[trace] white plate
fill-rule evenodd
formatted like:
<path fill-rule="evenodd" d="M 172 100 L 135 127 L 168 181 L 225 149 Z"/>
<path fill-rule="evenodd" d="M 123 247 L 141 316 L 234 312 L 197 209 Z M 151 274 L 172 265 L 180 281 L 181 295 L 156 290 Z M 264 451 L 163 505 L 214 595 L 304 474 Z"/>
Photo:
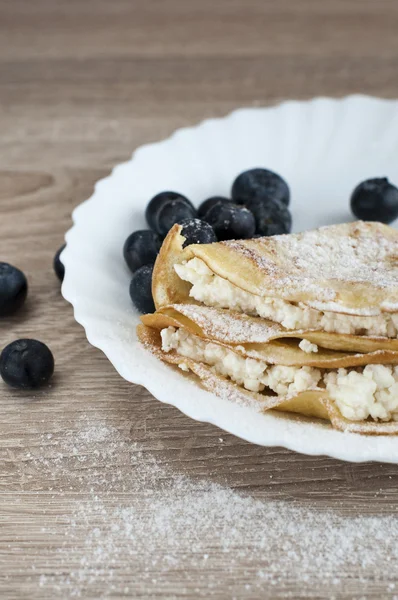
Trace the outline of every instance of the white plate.
<path fill-rule="evenodd" d="M 303 102 L 287 102 L 275 107 L 240 109 L 224 118 L 207 120 L 197 126 L 179 130 L 166 140 L 141 147 L 134 154 L 131 160 L 116 167 L 110 176 L 96 183 L 93 196 L 73 212 L 74 227 L 66 234 L 67 248 L 61 256 L 67 270 L 61 292 L 73 306 L 76 320 L 85 328 L 89 342 L 103 351 L 123 378 L 146 387 L 160 401 L 173 404 L 193 419 L 210 422 L 250 442 L 268 446 L 278 445 L 309 454 L 323 454 L 350 461 L 378 460 L 398 463 L 398 437 L 368 437 L 334 431 L 330 427 L 281 418 L 271 413 L 261 415 L 204 391 L 154 358 L 138 344 L 135 331 L 139 316 L 131 304 L 128 291 L 130 275 L 122 256 L 122 245 L 130 232 L 145 227 L 144 210 L 149 199 L 160 191 L 169 189 L 181 192 L 197 204 L 210 195 L 228 195 L 232 181 L 240 171 L 261 165 L 279 172 L 288 182 L 291 188 L 294 231 L 301 231 L 323 225 L 350 220 L 349 203 L 350 192 L 358 182 L 369 177 L 386 176 L 398 183 L 398 102 L 358 96 L 338 100 L 321 98 Z"/>

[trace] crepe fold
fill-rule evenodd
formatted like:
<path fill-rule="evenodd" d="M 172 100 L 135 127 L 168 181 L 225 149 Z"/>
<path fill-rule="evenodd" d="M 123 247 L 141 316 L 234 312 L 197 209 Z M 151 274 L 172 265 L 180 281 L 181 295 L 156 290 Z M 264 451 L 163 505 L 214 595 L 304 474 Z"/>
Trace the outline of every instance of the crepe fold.
<path fill-rule="evenodd" d="M 364 434 L 396 434 L 398 430 L 398 423 L 394 421 L 382 422 L 376 422 L 371 420 L 361 421 L 352 421 L 343 416 L 329 395 L 326 389 L 317 388 L 286 396 L 263 392 L 259 393 L 247 390 L 230 379 L 219 374 L 210 366 L 202 362 L 181 355 L 174 351 L 165 352 L 162 347 L 161 331 L 167 326 L 177 326 L 178 321 L 163 314 L 157 315 L 147 315 L 142 317 L 143 324 L 138 326 L 137 333 L 142 344 L 159 359 L 179 369 L 186 376 L 208 391 L 220 397 L 254 409 L 259 412 L 274 410 L 281 416 L 289 417 L 289 413 L 294 413 L 296 418 L 311 419 L 322 419 L 330 422 L 335 429 Z"/>
<path fill-rule="evenodd" d="M 194 244 L 183 248 L 185 239 L 181 234 L 182 226 L 174 225 L 164 242 L 155 266 L 153 282 L 153 293 L 156 307 L 185 302 L 189 298 L 190 284 L 178 277 L 174 267 L 195 257 L 203 261 L 213 273 L 246 292 L 263 298 L 272 297 L 294 303 L 299 303 L 318 310 L 362 316 L 371 316 L 386 312 L 398 312 L 398 231 L 380 223 L 358 222 L 330 226 L 299 234 L 283 235 L 246 240 L 234 240 L 210 244 Z"/>
<path fill-rule="evenodd" d="M 298 306 L 306 307 L 307 314 L 327 315 L 332 326 L 325 329 L 321 326 L 283 327 L 277 333 L 277 338 L 284 329 L 284 337 L 300 337 L 328 349 L 358 352 L 374 352 L 378 350 L 398 351 L 398 312 L 389 312 L 398 300 L 398 232 L 382 224 L 360 222 L 323 228 L 314 232 L 292 235 L 200 245 L 193 245 L 183 248 L 185 239 L 181 234 L 181 227 L 175 224 L 163 244 L 154 269 L 152 289 L 156 310 L 175 304 L 203 304 L 190 296 L 192 285 L 177 274 L 176 267 L 189 263 L 192 258 L 199 259 L 223 282 L 230 284 L 240 293 L 249 293 L 254 300 L 271 299 L 295 311 Z M 308 247 L 318 248 L 319 239 L 329 239 L 325 232 L 331 236 L 336 247 L 334 253 L 343 245 L 349 257 L 339 256 L 341 263 L 338 268 L 331 259 L 332 248 L 321 246 L 319 262 L 323 258 L 326 264 L 308 270 L 312 275 L 305 275 L 297 265 L 301 264 L 296 256 L 280 258 L 279 254 L 287 254 L 285 239 L 296 238 L 296 244 L 308 252 Z M 383 333 L 366 333 L 363 328 L 374 319 L 389 320 L 393 325 L 393 334 L 387 336 L 383 326 Z M 336 333 L 332 327 L 341 318 L 356 319 L 356 333 Z M 327 311 L 323 314 L 309 305 L 316 305 L 326 287 L 335 300 L 329 302 Z M 293 280 L 296 291 L 294 297 L 297 301 L 290 304 L 286 299 L 293 286 Z M 273 330 L 270 325 L 280 326 L 276 322 L 261 318 L 269 332 Z M 368 259 L 371 266 L 363 267 L 366 262 L 366 251 L 371 249 Z M 298 278 L 302 282 L 300 294 Z M 311 242 L 311 233 L 317 234 Z M 308 255 L 304 265 L 310 261 Z M 380 308 L 381 304 L 385 309 L 383 313 Z M 372 311 L 379 314 L 371 316 Z M 269 258 L 272 254 L 274 263 Z M 281 267 L 274 266 L 281 263 Z"/>
<path fill-rule="evenodd" d="M 398 352 L 387 349 L 381 349 L 358 352 L 351 351 L 350 336 L 345 336 L 348 340 L 340 340 L 340 351 L 326 348 L 322 345 L 324 333 L 320 332 L 307 332 L 287 331 L 280 325 L 261 319 L 221 309 L 185 304 L 164 307 L 155 313 L 142 316 L 141 320 L 147 326 L 159 330 L 169 327 L 182 328 L 193 335 L 228 348 L 246 357 L 264 361 L 270 364 L 288 366 L 307 366 L 331 369 L 364 366 L 370 364 L 398 364 Z M 317 352 L 305 352 L 298 346 L 302 338 L 318 346 Z"/>

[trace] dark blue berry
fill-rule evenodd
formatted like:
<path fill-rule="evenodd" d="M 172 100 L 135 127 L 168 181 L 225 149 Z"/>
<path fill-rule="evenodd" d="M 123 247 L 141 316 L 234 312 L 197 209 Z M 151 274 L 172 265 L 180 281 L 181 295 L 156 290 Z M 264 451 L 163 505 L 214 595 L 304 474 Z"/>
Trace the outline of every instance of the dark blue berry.
<path fill-rule="evenodd" d="M 278 199 L 288 207 L 290 199 L 290 191 L 288 186 L 284 179 L 277 174 L 269 170 L 261 168 L 256 168 L 245 171 L 238 176 L 233 183 L 231 193 L 234 203 L 247 205 L 256 196 L 261 197 L 265 203 L 270 199 Z"/>
<path fill-rule="evenodd" d="M 353 214 L 358 218 L 367 221 L 378 221 L 388 224 L 395 220 L 398 216 L 398 189 L 389 182 L 387 178 L 377 178 L 364 181 L 357 186 L 352 193 L 350 203 Z"/>
<path fill-rule="evenodd" d="M 5 347 L 0 356 L 0 375 L 7 384 L 15 388 L 28 389 L 36 388 L 47 383 L 52 376 L 54 371 L 54 358 L 49 348 L 43 343 L 39 341 L 31 339 L 20 339 L 11 343 Z"/>
<path fill-rule="evenodd" d="M 213 229 L 208 223 L 199 219 L 186 219 L 179 224 L 182 226 L 182 234 L 186 239 L 183 245 L 183 248 L 191 244 L 207 244 L 212 243 L 217 241 L 217 238 Z"/>
<path fill-rule="evenodd" d="M 130 296 L 133 303 L 139 312 L 143 314 L 155 312 L 155 307 L 152 295 L 152 283 L 153 265 L 144 265 L 134 272 L 130 285 Z"/>
<path fill-rule="evenodd" d="M 190 216 L 194 216 L 195 210 L 191 202 L 183 195 L 172 191 L 166 191 L 158 194 L 151 199 L 147 206 L 145 214 L 149 227 L 161 235 L 166 235 L 168 231 L 176 221 L 175 220 L 166 232 L 162 233 L 160 232 L 158 222 L 160 212 L 166 204 L 169 204 L 176 201 L 179 206 L 182 202 L 193 211 L 184 218 L 189 218 Z"/>
<path fill-rule="evenodd" d="M 158 235 L 154 232 L 150 230 L 140 230 L 132 233 L 126 240 L 123 249 L 124 258 L 128 266 L 133 273 L 142 266 L 149 264 L 153 264 L 155 261 L 161 246 L 161 241 Z"/>
<path fill-rule="evenodd" d="M 254 198 L 248 205 L 248 207 L 254 215 L 256 226 L 256 233 L 262 236 L 269 236 L 289 233 L 291 230 L 292 220 L 290 212 L 285 204 L 278 200 L 270 200 L 266 203 L 262 202 L 259 198 Z"/>
<path fill-rule="evenodd" d="M 19 309 L 24 303 L 27 295 L 28 287 L 27 280 L 23 272 L 17 268 L 7 263 L 0 262 L 0 317 L 11 315 Z"/>
<path fill-rule="evenodd" d="M 184 220 L 194 218 L 196 217 L 196 210 L 191 206 L 180 200 L 176 200 L 174 201 L 170 201 L 166 203 L 159 209 L 157 221 L 157 227 L 156 231 L 163 237 L 167 235 L 168 231 L 172 228 L 175 223 L 180 223 Z"/>
<path fill-rule="evenodd" d="M 244 239 L 251 238 L 255 232 L 255 220 L 253 214 L 246 208 L 231 203 L 225 204 L 220 203 L 214 205 L 206 214 L 205 219 L 213 228 L 218 240 L 239 239 Z"/>
<path fill-rule="evenodd" d="M 232 200 L 228 198 L 220 196 L 215 196 L 209 198 L 203 202 L 201 204 L 198 209 L 198 217 L 202 219 L 203 218 L 204 218 L 206 214 L 215 204 L 220 203 L 224 204 L 233 202 L 232 201 Z"/>
<path fill-rule="evenodd" d="M 63 281 L 65 273 L 65 268 L 63 264 L 60 259 L 60 256 L 66 246 L 66 243 L 59 248 L 54 257 L 53 262 L 53 267 L 56 274 L 60 281 Z"/>

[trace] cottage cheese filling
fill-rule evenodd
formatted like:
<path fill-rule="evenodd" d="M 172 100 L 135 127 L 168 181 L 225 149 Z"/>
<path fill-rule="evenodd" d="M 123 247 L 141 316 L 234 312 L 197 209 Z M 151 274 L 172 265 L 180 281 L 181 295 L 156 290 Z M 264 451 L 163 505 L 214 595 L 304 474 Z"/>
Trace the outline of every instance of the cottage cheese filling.
<path fill-rule="evenodd" d="M 317 353 L 319 349 L 317 345 L 305 339 L 304 339 L 300 341 L 299 346 L 300 349 L 307 353 Z"/>
<path fill-rule="evenodd" d="M 169 327 L 161 331 L 162 347 L 165 352 L 175 351 L 180 355 L 210 365 L 218 374 L 231 379 L 248 390 L 255 392 L 261 392 L 267 387 L 279 395 L 291 397 L 298 393 L 313 389 L 326 388 L 330 396 L 335 402 L 342 415 L 347 419 L 355 421 L 371 418 L 384 421 L 398 420 L 398 367 L 379 365 L 368 365 L 364 368 L 354 369 L 323 370 L 312 367 L 305 367 L 270 365 L 262 361 L 244 357 L 227 348 L 201 339 L 181 329 Z M 186 369 L 186 365 L 181 362 L 180 367 Z"/>
<path fill-rule="evenodd" d="M 344 334 L 378 336 L 393 338 L 398 337 L 398 313 L 381 314 L 376 316 L 358 316 L 317 310 L 304 305 L 296 305 L 284 300 L 269 297 L 263 298 L 242 290 L 225 279 L 213 273 L 201 259 L 193 258 L 186 263 L 175 265 L 175 270 L 180 278 L 192 284 L 190 291 L 190 296 L 208 306 L 226 308 L 247 314 L 267 318 L 282 324 L 285 328 L 295 330 L 319 330 Z"/>

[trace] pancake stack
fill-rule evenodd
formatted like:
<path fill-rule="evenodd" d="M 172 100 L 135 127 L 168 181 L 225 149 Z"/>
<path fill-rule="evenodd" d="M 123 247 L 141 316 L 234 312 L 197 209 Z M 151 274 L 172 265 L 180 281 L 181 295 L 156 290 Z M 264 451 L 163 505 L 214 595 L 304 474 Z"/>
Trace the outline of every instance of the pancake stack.
<path fill-rule="evenodd" d="M 310 419 L 324 419 L 337 429 L 367 434 L 398 434 L 398 231 L 379 223 L 356 222 L 320 228 L 314 231 L 288 235 L 187 246 L 179 225 L 175 225 L 163 243 L 153 274 L 153 291 L 156 313 L 143 316 L 138 335 L 143 344 L 162 360 L 180 369 L 206 389 L 219 396 L 254 407 L 259 411 L 276 410 Z"/>

